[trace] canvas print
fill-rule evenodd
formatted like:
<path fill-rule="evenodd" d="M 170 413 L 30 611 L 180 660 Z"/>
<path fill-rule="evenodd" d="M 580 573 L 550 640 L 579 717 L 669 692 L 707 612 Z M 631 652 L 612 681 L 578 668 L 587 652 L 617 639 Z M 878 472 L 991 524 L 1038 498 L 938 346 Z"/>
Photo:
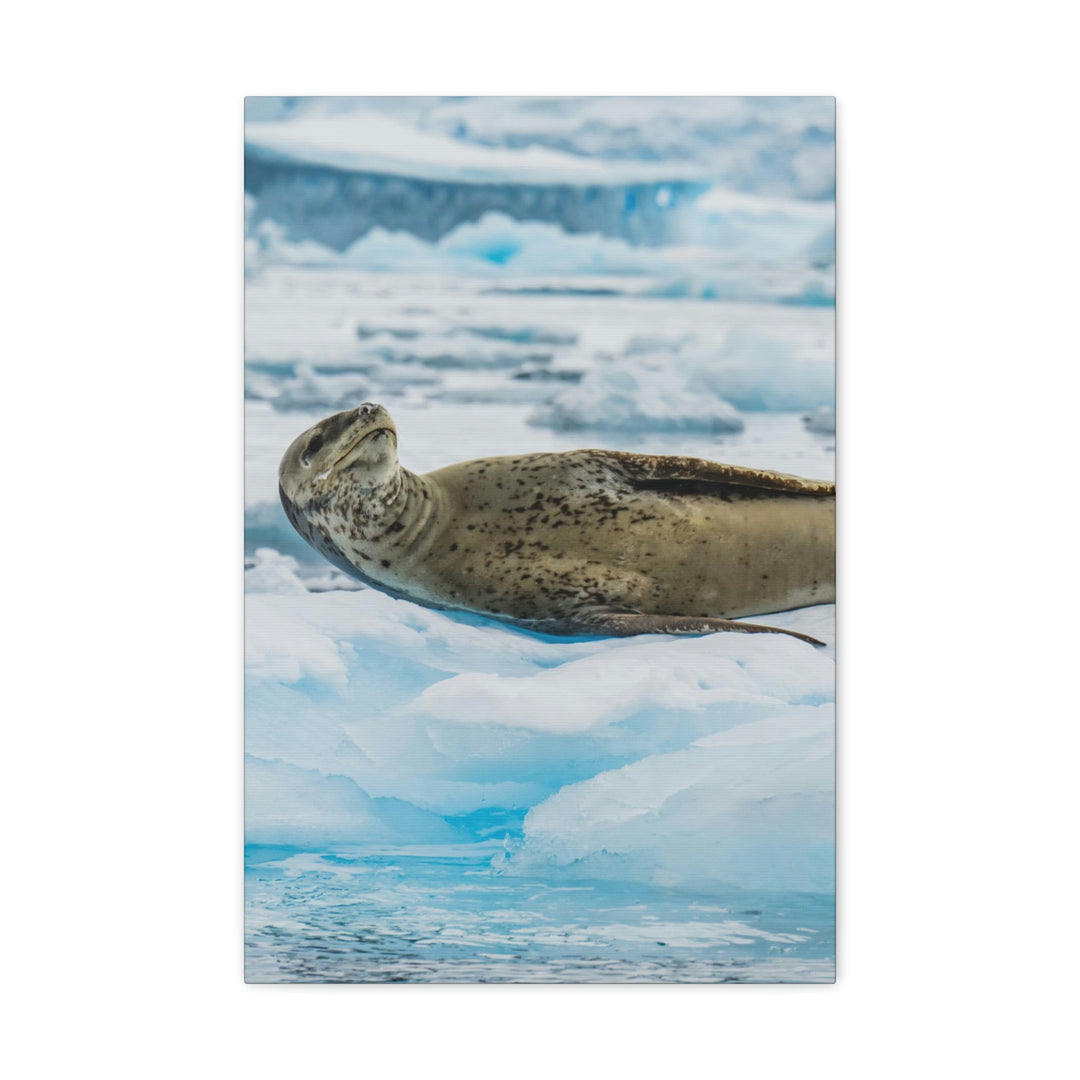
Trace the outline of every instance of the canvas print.
<path fill-rule="evenodd" d="M 245 102 L 245 971 L 248 982 L 831 982 L 835 975 L 835 334 L 835 101 L 827 97 L 391 98 L 251 97 Z"/>

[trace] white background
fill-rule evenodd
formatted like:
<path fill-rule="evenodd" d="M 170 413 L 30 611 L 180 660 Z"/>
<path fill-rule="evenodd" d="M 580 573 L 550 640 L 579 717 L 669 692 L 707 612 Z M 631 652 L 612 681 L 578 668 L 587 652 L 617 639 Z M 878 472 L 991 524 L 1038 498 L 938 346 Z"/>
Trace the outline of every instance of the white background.
<path fill-rule="evenodd" d="M 193 3 L 19 5 L 5 17 L 3 219 L 4 680 L 4 1017 L 13 1076 L 729 1076 L 1054 1076 L 1075 1065 L 1069 992 L 1078 975 L 1075 892 L 1076 636 L 1077 220 L 1072 11 L 1064 4 L 854 4 L 408 3 L 395 16 L 360 3 Z M 245 987 L 241 960 L 241 125 L 244 94 L 495 92 L 835 93 L 839 106 L 841 624 L 839 981 L 835 987 Z"/>

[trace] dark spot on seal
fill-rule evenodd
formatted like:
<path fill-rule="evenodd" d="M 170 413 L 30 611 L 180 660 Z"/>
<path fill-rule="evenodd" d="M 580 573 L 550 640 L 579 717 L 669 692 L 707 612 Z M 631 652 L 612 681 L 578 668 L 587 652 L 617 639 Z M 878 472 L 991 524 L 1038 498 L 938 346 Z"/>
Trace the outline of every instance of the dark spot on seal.
<path fill-rule="evenodd" d="M 382 567 L 388 568 L 391 564 L 389 560 L 383 559 L 382 558 L 381 563 Z"/>

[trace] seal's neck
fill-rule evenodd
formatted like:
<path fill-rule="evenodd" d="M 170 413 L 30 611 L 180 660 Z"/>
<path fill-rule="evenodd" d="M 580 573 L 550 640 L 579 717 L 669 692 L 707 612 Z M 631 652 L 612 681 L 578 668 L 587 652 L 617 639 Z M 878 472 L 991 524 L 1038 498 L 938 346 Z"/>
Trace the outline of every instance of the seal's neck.
<path fill-rule="evenodd" d="M 339 486 L 334 497 L 334 516 L 345 531 L 342 539 L 365 549 L 380 548 L 386 545 L 411 548 L 423 540 L 433 527 L 438 507 L 437 490 L 424 478 L 399 467 L 389 480 L 372 487 L 346 483 Z"/>

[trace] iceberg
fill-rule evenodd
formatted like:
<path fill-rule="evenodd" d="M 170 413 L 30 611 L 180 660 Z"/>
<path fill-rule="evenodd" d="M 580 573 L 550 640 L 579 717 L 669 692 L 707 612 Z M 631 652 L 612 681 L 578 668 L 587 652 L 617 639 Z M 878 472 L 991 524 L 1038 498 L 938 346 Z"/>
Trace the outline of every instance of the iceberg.
<path fill-rule="evenodd" d="M 431 243 L 406 231 L 375 226 L 341 250 L 309 239 L 293 240 L 278 221 L 260 220 L 246 242 L 246 266 L 250 275 L 274 266 L 344 269 L 373 273 L 496 279 L 520 278 L 516 287 L 557 294 L 572 288 L 565 279 L 586 276 L 613 280 L 621 291 L 645 295 L 707 299 L 832 304 L 834 293 L 831 226 L 822 233 L 790 227 L 785 217 L 766 215 L 760 223 L 744 216 L 737 238 L 732 231 L 715 233 L 716 247 L 681 242 L 659 247 L 642 247 L 595 232 L 569 232 L 559 225 L 538 221 L 517 221 L 503 212 L 489 211 L 474 222 L 461 223 Z M 748 258 L 755 246 L 773 257 Z M 677 227 L 680 234 L 688 232 L 687 218 Z M 786 247 L 770 236 L 788 239 Z"/>
<path fill-rule="evenodd" d="M 544 179 L 558 172 L 532 155 L 513 153 L 513 159 L 530 158 L 513 176 L 494 178 L 506 163 L 499 161 L 487 181 L 464 176 L 447 176 L 441 167 L 414 169 L 409 163 L 371 160 L 356 167 L 345 163 L 358 156 L 344 151 L 340 156 L 341 163 L 329 164 L 314 158 L 339 159 L 338 152 L 284 150 L 263 132 L 245 143 L 245 190 L 256 199 L 254 221 L 271 220 L 284 225 L 290 239 L 314 241 L 340 251 L 374 229 L 408 230 L 423 240 L 435 242 L 463 223 L 477 221 L 491 211 L 519 220 L 555 223 L 570 232 L 597 232 L 639 243 L 661 243 L 669 233 L 670 209 L 687 202 L 707 188 L 705 181 L 677 178 L 680 168 L 634 169 L 634 176 L 620 180 L 606 163 L 571 158 L 567 183 Z M 478 177 L 488 172 L 487 163 L 472 170 Z M 415 171 L 434 172 L 434 177 L 412 175 Z M 636 177 L 644 171 L 661 178 Z"/>
<path fill-rule="evenodd" d="M 261 220 L 253 229 L 245 246 L 249 269 L 270 265 L 349 268 L 368 272 L 424 274 L 467 274 L 483 277 L 502 276 L 510 272 L 528 275 L 592 274 L 641 275 L 666 271 L 679 262 L 678 251 L 669 257 L 596 233 L 570 234 L 558 225 L 539 221 L 517 221 L 503 212 L 489 211 L 475 221 L 460 223 L 432 243 L 408 231 L 376 226 L 341 250 L 320 242 L 290 239 L 284 226 L 274 220 Z"/>

